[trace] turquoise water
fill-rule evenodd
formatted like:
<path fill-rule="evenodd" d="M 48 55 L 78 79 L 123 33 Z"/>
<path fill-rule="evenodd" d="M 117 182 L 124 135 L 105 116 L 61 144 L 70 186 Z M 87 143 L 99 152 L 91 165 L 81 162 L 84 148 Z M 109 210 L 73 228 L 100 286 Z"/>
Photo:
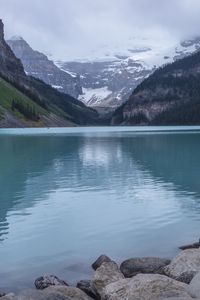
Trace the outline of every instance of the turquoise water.
<path fill-rule="evenodd" d="M 118 261 L 135 256 L 152 256 L 173 257 L 177 252 L 177 246 L 200 239 L 200 127 L 175 127 L 141 128 L 84 128 L 0 130 L 0 285 L 0 290 L 20 289 L 26 286 L 32 286 L 35 278 L 45 273 L 52 273 L 63 278 L 71 284 L 80 279 L 88 278 L 91 272 L 90 265 L 98 255 L 105 253 Z"/>

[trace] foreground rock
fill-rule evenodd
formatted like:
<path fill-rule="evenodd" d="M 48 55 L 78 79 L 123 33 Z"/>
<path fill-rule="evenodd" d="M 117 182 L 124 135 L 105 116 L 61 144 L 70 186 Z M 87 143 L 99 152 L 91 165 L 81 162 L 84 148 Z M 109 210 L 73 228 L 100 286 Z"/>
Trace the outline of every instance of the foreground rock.
<path fill-rule="evenodd" d="M 4 297 L 0 298 L 3 300 L 90 300 L 92 299 L 85 294 L 85 293 L 80 290 L 76 288 L 64 286 L 52 286 L 42 291 L 32 290 L 25 291 L 16 296 L 12 295 L 8 295 Z"/>
<path fill-rule="evenodd" d="M 64 281 L 55 276 L 51 275 L 45 275 L 40 277 L 35 280 L 35 284 L 36 288 L 42 290 L 48 288 L 50 286 L 68 286 L 68 284 Z"/>
<path fill-rule="evenodd" d="M 199 242 L 198 242 L 191 244 L 186 245 L 179 247 L 179 249 L 184 250 L 191 249 L 195 249 L 196 247 L 196 249 L 200 248 L 200 239 Z"/>
<path fill-rule="evenodd" d="M 121 272 L 123 273 L 125 277 L 130 278 L 140 273 L 151 274 L 149 273 L 158 274 L 164 274 L 164 267 L 169 264 L 170 264 L 171 261 L 168 259 L 156 258 L 149 257 L 145 258 L 135 258 L 129 259 L 123 262 L 120 267 Z"/>
<path fill-rule="evenodd" d="M 53 293 L 59 293 L 64 296 L 71 300 L 91 300 L 92 298 L 87 295 L 81 290 L 77 288 L 73 287 L 65 286 L 54 286 L 47 288 L 45 291 L 46 294 L 47 292 L 47 295 Z"/>
<path fill-rule="evenodd" d="M 105 262 L 110 262 L 112 261 L 109 257 L 105 255 L 101 255 L 92 265 L 92 267 L 94 270 L 98 270 L 96 269 L 98 268 Z"/>
<path fill-rule="evenodd" d="M 102 300 L 153 300 L 166 299 L 174 297 L 178 299 L 183 299 L 185 298 L 189 300 L 192 299 L 187 291 L 187 285 L 183 283 L 179 282 L 168 277 L 163 275 L 153 274 L 140 274 L 130 279 L 123 279 L 116 282 L 110 284 L 105 287 L 102 294 Z"/>
<path fill-rule="evenodd" d="M 170 277 L 182 282 L 189 283 L 190 283 L 193 278 L 200 270 L 200 250 L 198 249 L 190 249 L 188 250 L 183 251 L 175 258 L 174 258 L 170 264 L 164 268 L 165 274 Z"/>
<path fill-rule="evenodd" d="M 13 293 L 9 293 L 9 294 L 4 295 L 6 296 L 1 296 L 1 300 L 11 300 L 15 299 L 15 295 Z"/>
<path fill-rule="evenodd" d="M 0 293 L 0 298 L 6 295 L 5 293 Z"/>
<path fill-rule="evenodd" d="M 188 289 L 189 293 L 194 297 L 200 298 L 200 272 L 198 273 L 197 273 L 190 283 Z"/>
<path fill-rule="evenodd" d="M 120 271 L 117 264 L 114 262 L 106 262 L 108 263 L 103 263 L 95 272 L 92 278 L 91 282 L 91 286 L 97 295 L 101 296 L 104 288 L 109 284 L 124 278 L 124 276 Z"/>
<path fill-rule="evenodd" d="M 91 282 L 90 280 L 82 280 L 77 283 L 77 288 L 78 288 L 84 292 L 89 296 L 94 299 L 96 299 L 97 296 L 95 292 L 92 287 Z"/>

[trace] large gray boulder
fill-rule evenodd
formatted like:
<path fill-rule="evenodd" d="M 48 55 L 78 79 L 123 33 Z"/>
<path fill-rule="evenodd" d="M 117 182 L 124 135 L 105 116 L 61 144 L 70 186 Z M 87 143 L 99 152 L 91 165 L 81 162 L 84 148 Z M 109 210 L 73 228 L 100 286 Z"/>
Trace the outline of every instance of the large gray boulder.
<path fill-rule="evenodd" d="M 198 272 L 194 277 L 190 283 L 188 287 L 188 290 L 191 295 L 192 296 L 196 298 L 200 298 L 200 272 Z"/>
<path fill-rule="evenodd" d="M 103 291 L 104 287 L 111 283 L 112 283 L 121 279 L 124 279 L 124 275 L 120 272 L 118 265 L 114 262 L 106 262 L 108 263 L 104 263 L 95 271 L 91 281 L 91 286 L 97 295 L 101 296 Z"/>
<path fill-rule="evenodd" d="M 98 257 L 98 259 L 92 264 L 92 268 L 95 270 L 97 270 L 97 268 L 99 268 L 102 264 L 106 262 L 110 262 L 112 261 L 109 257 L 105 255 L 100 255 L 102 256 Z"/>
<path fill-rule="evenodd" d="M 35 284 L 36 288 L 42 290 L 50 286 L 68 286 L 68 285 L 65 281 L 60 279 L 57 277 L 53 275 L 45 275 L 40 277 L 35 280 Z"/>
<path fill-rule="evenodd" d="M 7 296 L 0 298 L 3 300 L 71 300 L 73 299 L 65 296 L 66 295 L 61 295 L 63 294 L 57 292 L 53 292 L 47 293 L 43 291 L 31 290 L 26 290 L 28 291 L 24 291 L 17 295 L 12 297 L 13 296 Z M 76 300 L 78 300 L 77 298 Z"/>
<path fill-rule="evenodd" d="M 11 300 L 15 299 L 15 295 L 13 293 L 9 293 L 9 294 L 4 295 L 6 296 L 1 296 L 1 300 Z"/>
<path fill-rule="evenodd" d="M 164 267 L 170 263 L 171 261 L 168 259 L 159 258 L 155 257 L 148 257 L 144 258 L 132 258 L 127 260 L 123 262 L 122 263 L 120 267 L 121 272 L 123 273 L 125 277 L 130 278 L 140 273 L 144 273 L 149 274 L 151 273 L 156 274 L 164 274 L 164 270 L 163 272 Z"/>
<path fill-rule="evenodd" d="M 91 298 L 87 295 L 81 290 L 77 288 L 73 287 L 65 286 L 52 286 L 46 289 L 45 289 L 44 293 L 48 295 L 48 294 L 55 293 L 59 293 L 64 296 L 70 299 L 71 300 L 89 300 L 93 299 Z"/>
<path fill-rule="evenodd" d="M 76 287 L 80 289 L 89 296 L 94 299 L 96 299 L 97 296 L 95 292 L 92 287 L 91 282 L 90 280 L 82 280 L 78 282 Z"/>
<path fill-rule="evenodd" d="M 168 298 L 176 297 L 180 299 L 192 299 L 187 291 L 187 285 L 183 283 L 174 280 L 166 276 L 157 274 L 139 274 L 134 277 L 130 279 L 122 279 L 116 282 L 110 284 L 105 287 L 102 293 L 102 300 L 158 300 Z"/>
<path fill-rule="evenodd" d="M 190 283 L 193 278 L 200 270 L 200 250 L 198 249 L 190 249 L 188 250 L 182 251 L 178 256 L 174 258 L 170 264 L 164 268 L 164 271 L 166 275 L 172 278 L 186 283 Z"/>
<path fill-rule="evenodd" d="M 29 290 L 21 292 L 19 295 L 15 296 L 7 296 L 0 298 L 3 300 L 91 300 L 91 298 L 89 297 L 83 292 L 79 289 L 73 287 L 63 286 L 52 286 L 42 291 L 33 290 Z"/>

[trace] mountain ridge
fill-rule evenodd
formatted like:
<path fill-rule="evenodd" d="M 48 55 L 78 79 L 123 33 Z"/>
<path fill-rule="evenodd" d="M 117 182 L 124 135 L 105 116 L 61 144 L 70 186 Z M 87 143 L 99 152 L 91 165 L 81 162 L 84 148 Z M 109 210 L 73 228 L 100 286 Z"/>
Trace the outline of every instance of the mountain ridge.
<path fill-rule="evenodd" d="M 33 50 L 29 44 L 28 44 L 22 37 L 18 36 L 5 40 L 11 48 L 14 53 L 15 53 L 16 57 L 20 59 L 22 63 L 27 75 L 32 76 L 41 80 L 55 88 L 59 91 L 67 94 L 77 99 L 82 93 L 82 89 L 80 84 L 80 80 L 78 75 L 72 75 L 62 70 L 55 65 L 53 61 L 49 60 L 47 56 L 39 51 Z"/>
<path fill-rule="evenodd" d="M 86 107 L 83 103 L 68 95 L 60 92 L 38 79 L 26 75 L 21 61 L 16 57 L 11 49 L 5 41 L 4 36 L 4 25 L 2 20 L 0 20 L 0 76 L 2 85 L 4 88 L 4 93 L 0 93 L 0 100 L 1 122 L 0 126 L 11 127 L 16 125 L 18 119 L 18 127 L 47 126 L 75 126 L 76 124 L 80 125 L 95 124 L 98 118 L 96 111 Z M 37 114 L 38 119 L 35 118 L 35 122 L 30 121 L 29 116 Z M 33 103 L 37 105 L 38 111 L 36 112 L 36 107 L 33 107 Z M 5 121 L 7 117 L 7 123 Z"/>
<path fill-rule="evenodd" d="M 113 125 L 121 124 L 128 125 L 200 125 L 200 88 L 199 84 L 200 80 L 200 50 L 191 55 L 159 68 L 136 88 L 126 103 L 116 110 L 113 115 L 112 122 Z"/>
<path fill-rule="evenodd" d="M 93 107 L 98 110 L 102 108 L 106 108 L 110 110 L 114 110 L 128 100 L 132 93 L 132 92 L 141 82 L 155 71 L 157 67 L 169 63 L 186 56 L 200 49 L 200 38 L 196 37 L 192 39 L 187 40 L 168 46 L 163 45 L 155 46 L 149 46 L 147 41 L 142 41 L 148 45 L 144 46 L 135 46 L 135 40 L 130 40 L 128 45 L 124 49 L 112 51 L 108 47 L 104 49 L 105 53 L 104 57 L 100 55 L 98 59 L 92 58 L 94 55 L 89 59 L 65 62 L 61 61 L 55 63 L 62 69 L 80 74 L 81 85 L 83 88 L 83 95 L 79 95 L 79 100 L 83 101 L 86 105 Z M 99 49 L 99 56 L 101 51 Z"/>

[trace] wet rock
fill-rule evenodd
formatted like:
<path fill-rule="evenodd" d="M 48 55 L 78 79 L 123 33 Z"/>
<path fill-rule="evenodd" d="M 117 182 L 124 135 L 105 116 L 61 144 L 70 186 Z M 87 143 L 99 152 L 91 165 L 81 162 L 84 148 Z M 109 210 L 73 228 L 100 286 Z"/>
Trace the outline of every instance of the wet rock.
<path fill-rule="evenodd" d="M 116 282 L 110 284 L 105 287 L 102 294 L 102 300 L 152 300 L 166 299 L 168 298 L 191 299 L 189 294 L 187 291 L 187 285 L 172 279 L 166 276 L 157 274 L 139 274 L 134 277 L 130 279 L 123 279 Z"/>
<path fill-rule="evenodd" d="M 91 281 L 91 284 L 92 288 L 98 296 L 101 296 L 104 288 L 107 285 L 113 282 L 117 281 L 121 279 L 124 279 L 124 276 L 120 271 L 117 264 L 116 263 L 111 261 L 112 262 L 106 262 L 104 263 L 95 271 Z"/>
<path fill-rule="evenodd" d="M 102 264 L 102 263 L 106 262 L 110 262 L 112 261 L 109 257 L 105 255 L 101 255 L 92 265 L 92 267 L 94 270 L 98 270 L 96 269 L 99 268 Z"/>
<path fill-rule="evenodd" d="M 2 297 L 6 295 L 5 293 L 0 293 L 0 297 Z"/>
<path fill-rule="evenodd" d="M 1 300 L 15 300 L 16 299 L 14 294 L 13 293 L 9 293 L 9 294 L 4 295 L 6 296 L 1 296 Z"/>
<path fill-rule="evenodd" d="M 191 249 L 183 251 L 178 255 L 178 256 L 174 258 L 170 264 L 164 268 L 164 271 L 166 275 L 179 281 L 185 282 L 186 283 L 190 283 L 193 278 L 200 270 L 200 250 L 198 249 Z"/>
<path fill-rule="evenodd" d="M 45 289 L 44 293 L 48 295 L 52 293 L 59 293 L 63 296 L 67 297 L 67 299 L 74 300 L 91 300 L 92 298 L 87 295 L 81 290 L 78 288 L 66 286 L 52 286 L 46 289 Z"/>
<path fill-rule="evenodd" d="M 170 260 L 168 259 L 156 258 L 149 257 L 145 257 L 147 258 L 135 258 L 129 259 L 123 262 L 120 267 L 121 272 L 123 273 L 125 277 L 130 278 L 140 273 L 144 273 L 149 274 L 151 273 L 156 274 L 164 274 L 163 268 L 170 263 Z"/>
<path fill-rule="evenodd" d="M 68 284 L 64 281 L 55 276 L 51 275 L 45 275 L 40 277 L 35 280 L 35 284 L 36 288 L 42 290 L 50 286 L 68 286 Z"/>
<path fill-rule="evenodd" d="M 196 249 L 200 248 L 200 240 L 199 242 L 191 244 L 185 245 L 178 248 L 182 250 L 192 249 Z"/>
<path fill-rule="evenodd" d="M 91 281 L 89 280 L 82 280 L 77 283 L 77 288 L 78 288 L 84 292 L 89 296 L 94 299 L 98 298 L 97 297 L 97 296 L 91 285 Z"/>
<path fill-rule="evenodd" d="M 200 272 L 198 272 L 194 277 L 190 283 L 188 289 L 188 290 L 192 297 L 196 297 L 200 298 Z"/>

